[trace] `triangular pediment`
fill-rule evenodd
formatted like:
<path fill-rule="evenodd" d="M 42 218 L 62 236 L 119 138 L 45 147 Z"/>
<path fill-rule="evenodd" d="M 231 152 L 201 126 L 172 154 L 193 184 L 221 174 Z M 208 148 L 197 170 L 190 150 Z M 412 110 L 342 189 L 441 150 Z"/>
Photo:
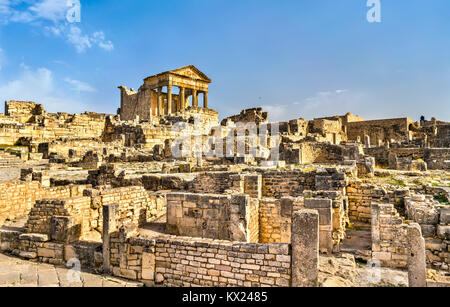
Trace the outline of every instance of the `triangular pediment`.
<path fill-rule="evenodd" d="M 171 73 L 182 76 L 187 77 L 192 79 L 201 80 L 209 83 L 211 80 L 203 73 L 194 66 L 193 65 L 189 65 L 189 66 L 184 67 L 169 71 Z"/>

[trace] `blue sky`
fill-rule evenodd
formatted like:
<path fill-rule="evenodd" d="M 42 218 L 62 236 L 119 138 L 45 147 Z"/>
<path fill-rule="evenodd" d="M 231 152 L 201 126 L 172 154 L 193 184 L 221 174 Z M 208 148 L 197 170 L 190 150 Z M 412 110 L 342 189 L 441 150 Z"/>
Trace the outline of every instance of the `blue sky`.
<path fill-rule="evenodd" d="M 416 120 L 422 115 L 450 121 L 450 0 L 381 0 L 381 23 L 369 23 L 366 18 L 367 11 L 366 0 L 133 0 L 81 0 L 81 23 L 67 23 L 67 0 L 0 0 L 0 100 L 20 99 L 40 102 L 49 111 L 79 112 L 88 111 L 115 113 L 120 103 L 118 85 L 138 88 L 146 76 L 187 65 L 194 64 L 214 81 L 210 86 L 209 105 L 219 111 L 221 118 L 236 113 L 245 108 L 262 106 L 269 111 L 272 120 L 285 120 L 302 117 L 307 119 L 351 112 L 369 119 L 409 116 Z"/>

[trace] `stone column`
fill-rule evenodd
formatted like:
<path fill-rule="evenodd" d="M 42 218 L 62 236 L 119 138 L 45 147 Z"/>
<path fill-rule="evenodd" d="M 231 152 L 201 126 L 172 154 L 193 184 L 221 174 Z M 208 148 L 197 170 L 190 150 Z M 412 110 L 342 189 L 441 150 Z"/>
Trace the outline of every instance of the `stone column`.
<path fill-rule="evenodd" d="M 425 245 L 425 241 L 422 235 L 420 225 L 416 223 L 413 223 L 408 226 L 408 275 L 409 287 L 426 287 L 426 262 Z"/>
<path fill-rule="evenodd" d="M 106 274 L 110 273 L 110 252 L 111 254 L 110 245 L 110 234 L 116 231 L 116 213 L 118 209 L 119 205 L 117 204 L 110 204 L 106 205 L 103 205 L 102 211 L 103 213 L 103 269 Z"/>
<path fill-rule="evenodd" d="M 208 108 L 208 92 L 204 92 L 204 108 Z"/>
<path fill-rule="evenodd" d="M 291 233 L 292 259 L 291 263 L 292 281 L 292 287 L 317 287 L 318 285 L 319 248 L 319 215 L 316 210 L 306 209 L 302 209 L 293 213 Z"/>
<path fill-rule="evenodd" d="M 168 94 L 167 102 L 168 106 L 167 107 L 167 113 L 168 115 L 172 113 L 172 86 L 170 83 L 167 87 L 167 96 Z"/>
<path fill-rule="evenodd" d="M 197 90 L 193 89 L 192 92 L 192 103 L 193 107 L 198 107 L 198 95 Z"/>
<path fill-rule="evenodd" d="M 185 88 L 181 87 L 180 88 L 180 109 L 183 113 L 184 109 L 185 111 L 186 105 Z"/>
<path fill-rule="evenodd" d="M 157 116 L 163 115 L 162 114 L 162 87 L 158 87 L 158 94 L 157 101 L 156 112 Z"/>

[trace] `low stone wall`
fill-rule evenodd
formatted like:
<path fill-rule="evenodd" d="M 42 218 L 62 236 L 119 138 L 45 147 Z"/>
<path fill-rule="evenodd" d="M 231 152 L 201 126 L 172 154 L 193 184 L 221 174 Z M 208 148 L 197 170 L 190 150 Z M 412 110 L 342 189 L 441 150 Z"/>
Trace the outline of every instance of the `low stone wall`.
<path fill-rule="evenodd" d="M 60 265 L 64 265 L 71 260 L 73 266 L 77 261 L 82 267 L 97 268 L 101 268 L 102 262 L 101 243 L 83 242 L 78 242 L 70 244 L 51 241 L 47 235 L 39 234 L 29 234 L 18 231 L 6 230 L 0 230 L 0 252 L 9 253 L 29 260 Z"/>
<path fill-rule="evenodd" d="M 286 287 L 290 286 L 291 278 L 291 258 L 289 244 L 263 244 L 237 243 L 198 238 L 176 237 L 152 239 L 143 239 L 135 237 L 127 237 L 124 232 L 111 233 L 111 271 L 113 275 L 146 282 L 160 284 L 166 286 L 202 286 L 225 287 L 241 286 L 252 287 L 269 286 Z"/>
<path fill-rule="evenodd" d="M 76 197 L 56 199 L 48 199 L 38 200 L 31 210 L 25 229 L 27 233 L 33 233 L 46 234 L 54 240 L 64 242 L 73 242 L 82 239 L 92 231 L 96 231 L 100 237 L 103 225 L 102 206 L 106 204 L 114 203 L 118 204 L 117 216 L 116 219 L 118 224 L 123 225 L 133 225 L 138 226 L 143 224 L 148 220 L 154 217 L 164 214 L 166 210 L 165 199 L 163 195 L 152 194 L 148 192 L 142 187 L 129 187 L 112 189 L 105 187 L 101 189 L 85 189 L 83 192 L 84 197 Z"/>

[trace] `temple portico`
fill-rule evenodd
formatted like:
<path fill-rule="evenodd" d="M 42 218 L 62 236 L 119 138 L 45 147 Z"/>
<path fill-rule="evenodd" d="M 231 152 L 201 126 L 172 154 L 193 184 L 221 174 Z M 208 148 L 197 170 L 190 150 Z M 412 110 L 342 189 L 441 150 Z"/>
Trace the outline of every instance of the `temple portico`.
<path fill-rule="evenodd" d="M 145 78 L 144 83 L 136 93 L 133 89 L 129 90 L 124 86 L 120 86 L 121 92 L 121 106 L 118 112 L 123 120 L 133 120 L 137 115 L 141 119 L 148 120 L 154 116 L 165 116 L 175 114 L 183 111 L 188 108 L 199 108 L 199 100 L 202 99 L 203 108 L 208 109 L 208 87 L 211 80 L 204 74 L 194 66 L 190 65 L 185 67 L 165 72 Z"/>

